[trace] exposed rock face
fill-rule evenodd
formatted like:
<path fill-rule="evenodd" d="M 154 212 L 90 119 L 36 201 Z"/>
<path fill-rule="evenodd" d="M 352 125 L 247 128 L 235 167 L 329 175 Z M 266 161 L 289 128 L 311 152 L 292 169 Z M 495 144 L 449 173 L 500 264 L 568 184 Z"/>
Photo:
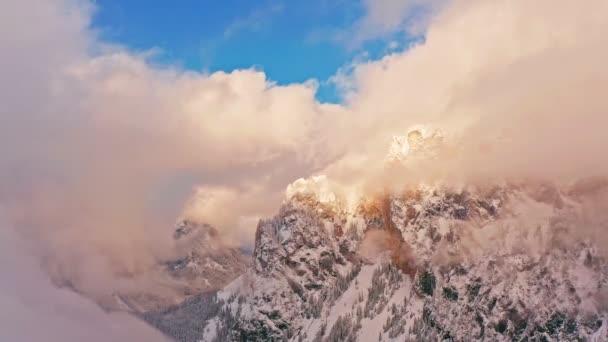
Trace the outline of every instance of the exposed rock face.
<path fill-rule="evenodd" d="M 220 307 L 218 315 L 206 321 L 201 338 L 206 341 L 276 341 L 280 340 L 307 341 L 389 341 L 452 340 L 456 341 L 545 340 L 574 340 L 581 339 L 603 341 L 607 339 L 606 305 L 602 301 L 608 287 L 608 264 L 593 241 L 576 232 L 580 228 L 581 202 L 568 191 L 544 186 L 510 186 L 487 189 L 449 189 L 424 186 L 396 195 L 386 195 L 363 201 L 354 213 L 344 210 L 339 201 L 321 202 L 311 192 L 294 196 L 281 207 L 278 216 L 259 223 L 252 267 L 218 294 L 215 303 Z M 382 238 L 371 241 L 381 253 L 367 255 L 360 250 L 379 231 Z"/>
<path fill-rule="evenodd" d="M 442 185 L 421 185 L 394 193 L 384 193 L 362 198 L 354 206 L 333 193 L 324 177 L 297 180 L 288 188 L 286 200 L 275 217 L 260 222 L 257 228 L 252 266 L 218 293 L 195 298 L 166 312 L 163 331 L 181 341 L 487 341 L 608 341 L 608 214 L 608 182 L 593 179 L 564 189 L 548 183 L 502 184 L 491 187 L 470 187 L 453 188 Z M 436 158 L 442 147 L 442 135 L 438 132 L 415 128 L 405 137 L 396 139 L 386 160 L 390 163 L 407 163 L 418 158 Z"/>
<path fill-rule="evenodd" d="M 206 224 L 198 224 L 186 221 L 180 224 L 175 232 L 174 237 L 183 248 L 189 251 L 185 257 L 165 263 L 166 267 L 172 278 L 177 279 L 188 285 L 193 294 L 207 292 L 221 288 L 244 272 L 250 263 L 250 256 L 246 255 L 239 248 L 225 244 L 216 229 Z"/>
<path fill-rule="evenodd" d="M 386 158 L 387 162 L 405 162 L 409 159 L 427 159 L 437 157 L 443 146 L 443 136 L 441 132 L 437 130 L 430 130 L 423 127 L 416 127 L 411 129 L 406 136 L 394 136 Z"/>
<path fill-rule="evenodd" d="M 116 294 L 112 299 L 103 303 L 109 310 L 120 310 L 140 313 L 161 311 L 183 302 L 191 297 L 215 291 L 222 288 L 243 273 L 251 263 L 251 256 L 247 255 L 237 247 L 227 245 L 215 228 L 209 225 L 185 221 L 179 223 L 175 229 L 174 236 L 179 250 L 183 251 L 183 257 L 159 264 L 154 273 L 158 282 L 164 289 L 147 292 L 142 290 L 133 292 Z"/>

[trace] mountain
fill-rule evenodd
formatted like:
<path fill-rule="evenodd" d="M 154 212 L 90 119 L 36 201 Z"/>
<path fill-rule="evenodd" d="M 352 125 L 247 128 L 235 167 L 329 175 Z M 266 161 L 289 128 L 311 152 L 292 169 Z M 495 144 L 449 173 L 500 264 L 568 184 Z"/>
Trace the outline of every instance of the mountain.
<path fill-rule="evenodd" d="M 260 222 L 257 229 L 253 263 L 247 271 L 215 295 L 210 294 L 172 308 L 165 317 L 182 323 L 186 320 L 193 323 L 179 331 L 182 341 L 231 341 L 395 341 L 446 340 L 461 341 L 542 340 L 551 341 L 576 340 L 603 341 L 607 340 L 608 268 L 602 247 L 578 232 L 583 200 L 588 194 L 574 188 L 563 190 L 551 186 L 507 185 L 486 189 L 441 189 L 425 186 L 399 194 L 386 194 L 363 201 L 351 212 L 339 200 L 323 201 L 314 193 L 296 193 L 284 203 L 275 217 Z"/>
<path fill-rule="evenodd" d="M 606 245 L 608 183 L 602 180 L 591 180 L 567 186 L 536 182 L 454 187 L 443 184 L 422 184 L 397 191 L 382 191 L 362 197 L 354 204 L 331 192 L 326 177 L 314 177 L 307 180 L 298 180 L 288 188 L 286 200 L 274 217 L 260 221 L 257 228 L 252 263 L 246 271 L 218 292 L 199 295 L 147 318 L 167 334 L 181 341 L 535 341 L 608 341 L 608 267 Z M 416 131 L 397 141 L 401 145 L 389 160 L 399 162 L 436 155 L 436 145 L 442 138 L 437 134 L 426 135 Z"/>
<path fill-rule="evenodd" d="M 220 289 L 243 273 L 250 264 L 250 256 L 238 248 L 226 243 L 215 228 L 207 224 L 202 224 L 190 221 L 182 221 L 176 227 L 173 235 L 178 249 L 182 252 L 182 257 L 160 263 L 153 271 L 157 283 L 161 285 L 163 290 L 149 291 L 138 290 L 131 292 L 115 294 L 110 298 L 101 303 L 106 309 L 133 312 L 139 314 L 152 313 L 166 309 L 184 302 L 191 298 Z"/>

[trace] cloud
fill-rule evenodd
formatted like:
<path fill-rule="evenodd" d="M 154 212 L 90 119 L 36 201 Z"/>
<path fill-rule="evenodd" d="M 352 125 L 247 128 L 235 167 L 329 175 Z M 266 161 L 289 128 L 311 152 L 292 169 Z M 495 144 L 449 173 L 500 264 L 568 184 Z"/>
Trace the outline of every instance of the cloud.
<path fill-rule="evenodd" d="M 238 18 L 231 23 L 224 31 L 224 39 L 229 39 L 243 31 L 258 31 L 268 26 L 272 16 L 276 15 L 284 11 L 284 7 L 282 3 L 275 3 L 265 8 L 252 11 L 250 14 L 244 17 Z"/>
<path fill-rule="evenodd" d="M 218 186 L 214 187 L 204 186 L 199 187 L 186 205 L 181 215 L 184 219 L 201 222 L 206 222 L 221 229 L 227 227 L 233 228 L 222 230 L 226 242 L 238 246 L 246 246 L 251 244 L 251 236 L 259 220 L 264 218 L 260 213 L 269 213 L 276 209 L 277 203 L 280 203 L 283 197 L 283 192 L 269 192 L 267 188 L 253 185 L 244 189 L 239 189 Z"/>
<path fill-rule="evenodd" d="M 110 314 L 103 311 L 94 303 L 69 290 L 56 288 L 39 267 L 39 261 L 26 253 L 27 247 L 11 229 L 3 223 L 0 232 L 0 271 L 4 275 L 0 284 L 0 304 L 3 308 L 0 314 L 0 338 L 4 341 L 24 342 L 42 340 L 52 342 L 75 341 L 85 340 L 92 341 L 168 341 L 162 335 L 141 321 L 126 314 Z"/>
<path fill-rule="evenodd" d="M 0 119 L 0 200 L 9 223 L 30 245 L 29 253 L 40 260 L 55 282 L 70 285 L 93 297 L 123 290 L 152 286 L 147 271 L 160 260 L 177 255 L 171 237 L 173 224 L 180 215 L 193 215 L 214 224 L 238 241 L 252 241 L 254 226 L 246 222 L 273 213 L 288 182 L 317 173 L 326 173 L 331 180 L 348 185 L 367 182 L 371 188 L 410 181 L 446 179 L 462 181 L 513 178 L 548 178 L 564 182 L 594 174 L 607 175 L 608 163 L 603 156 L 608 137 L 605 133 L 608 105 L 603 93 L 608 87 L 606 1 L 590 0 L 583 6 L 567 0 L 451 1 L 429 18 L 424 40 L 406 51 L 351 66 L 347 75 L 340 75 L 341 84 L 349 85 L 344 105 L 318 104 L 312 83 L 279 86 L 254 69 L 206 74 L 150 65 L 144 57 L 123 48 L 109 48 L 89 30 L 90 4 L 82 1 L 63 0 L 26 2 L 13 0 L 2 4 L 0 43 L 3 48 Z M 447 147 L 440 159 L 386 172 L 383 162 L 392 136 L 402 134 L 417 123 L 443 129 Z M 405 13 L 417 3 L 369 2 L 370 10 L 361 25 L 373 35 L 403 27 Z M 383 26 L 374 26 L 383 13 L 397 13 Z"/>
<path fill-rule="evenodd" d="M 418 35 L 423 34 L 427 27 L 432 16 L 445 1 L 441 0 L 363 0 L 364 13 L 362 17 L 354 23 L 352 27 L 346 32 L 342 32 L 342 36 L 346 37 L 350 47 L 357 47 L 368 41 L 389 36 L 398 33 L 407 33 L 413 35 Z"/>
<path fill-rule="evenodd" d="M 213 60 L 217 57 L 216 52 L 223 44 L 244 33 L 260 33 L 269 29 L 272 25 L 273 20 L 284 11 L 284 6 L 281 2 L 272 3 L 266 4 L 259 8 L 252 11 L 248 14 L 232 20 L 223 31 L 220 37 L 207 39 L 201 43 L 199 50 L 199 55 L 205 69 L 207 69 Z"/>
<path fill-rule="evenodd" d="M 0 71 L 4 76 L 0 82 L 3 97 L 0 134 L 0 202 L 5 209 L 8 222 L 35 245 L 34 250 L 55 282 L 70 285 L 95 297 L 146 286 L 147 271 L 159 261 L 176 255 L 172 237 L 172 227 L 190 196 L 199 185 L 209 188 L 227 188 L 234 192 L 259 193 L 261 197 L 283 189 L 291 174 L 313 170 L 315 164 L 323 162 L 314 152 L 323 141 L 312 137 L 324 113 L 334 111 L 333 107 L 315 103 L 313 87 L 303 84 L 277 86 L 256 69 L 206 74 L 150 66 L 143 56 L 118 47 L 107 48 L 88 28 L 90 9 L 87 2 L 67 1 L 41 2 L 37 7 L 17 0 L 3 4 L 3 17 L 6 28 L 0 35 L 0 41 L 6 51 Z M 260 217 L 259 206 L 235 205 L 243 217 Z M 253 238 L 253 228 L 248 227 L 244 235 Z M 37 25 L 29 25 L 29 17 L 35 17 Z M 210 216 L 209 222 L 225 222 Z"/>
<path fill-rule="evenodd" d="M 543 1 L 531 3 L 524 1 L 452 1 L 430 21 L 424 41 L 404 52 L 387 56 L 378 61 L 362 63 L 354 67 L 349 80 L 343 81 L 351 87 L 347 99 L 350 126 L 345 136 L 338 137 L 346 143 L 360 139 L 361 143 L 327 170 L 340 176 L 358 179 L 383 157 L 392 136 L 406 133 L 408 127 L 423 123 L 443 130 L 449 147 L 444 157 L 409 170 L 400 177 L 454 177 L 471 179 L 504 177 L 547 178 L 564 182 L 591 174 L 607 175 L 608 165 L 600 156 L 608 141 L 603 129 L 607 119 L 608 103 L 600 94 L 608 82 L 605 63 L 608 51 L 603 33 L 606 29 L 606 2 L 592 1 L 583 6 L 566 1 Z"/>

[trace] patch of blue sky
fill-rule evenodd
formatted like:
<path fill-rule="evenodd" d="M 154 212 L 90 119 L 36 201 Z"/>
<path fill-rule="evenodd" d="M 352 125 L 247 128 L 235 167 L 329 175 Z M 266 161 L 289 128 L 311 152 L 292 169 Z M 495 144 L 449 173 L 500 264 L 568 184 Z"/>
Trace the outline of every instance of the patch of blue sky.
<path fill-rule="evenodd" d="M 399 32 L 355 47 L 349 45 L 349 29 L 363 14 L 363 9 L 358 1 L 334 0 L 312 0 L 305 2 L 297 2 L 234 0 L 215 1 L 211 0 L 181 0 L 177 2 L 133 0 L 97 0 L 92 26 L 104 41 L 123 45 L 135 51 L 157 50 L 150 58 L 153 63 L 175 65 L 185 69 L 204 72 L 224 71 L 229 72 L 236 69 L 253 68 L 264 71 L 269 79 L 279 84 L 301 83 L 311 79 L 318 80 L 317 99 L 322 102 L 339 103 L 342 99 L 340 90 L 329 80 L 339 69 L 355 60 L 367 59 L 376 60 L 389 53 L 404 50 L 413 39 Z"/>

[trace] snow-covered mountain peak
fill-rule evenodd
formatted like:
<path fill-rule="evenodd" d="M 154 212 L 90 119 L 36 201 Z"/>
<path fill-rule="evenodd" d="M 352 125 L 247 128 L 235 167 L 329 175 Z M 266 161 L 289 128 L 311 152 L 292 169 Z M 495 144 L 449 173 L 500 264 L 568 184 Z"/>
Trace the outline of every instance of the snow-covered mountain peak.
<path fill-rule="evenodd" d="M 218 230 L 208 224 L 185 220 L 177 223 L 173 235 L 179 255 L 169 260 L 160 261 L 154 268 L 150 270 L 149 276 L 154 279 L 154 285 L 158 286 L 151 291 L 138 288 L 114 294 L 111 298 L 103 299 L 101 305 L 109 310 L 131 311 L 140 314 L 154 315 L 155 312 L 164 310 L 171 306 L 178 305 L 197 295 L 222 288 L 245 271 L 250 264 L 250 256 L 243 253 L 240 249 L 225 242 Z"/>
<path fill-rule="evenodd" d="M 253 267 L 219 293 L 217 298 L 220 314 L 209 320 L 202 335 L 204 341 L 400 341 L 504 341 L 511 340 L 568 341 L 572 340 L 605 341 L 608 336 L 605 304 L 601 304 L 608 287 L 608 266 L 591 239 L 575 238 L 584 221 L 578 219 L 580 202 L 563 189 L 520 185 L 504 185 L 486 188 L 467 187 L 455 188 L 428 185 L 402 191 L 364 197 L 354 211 L 339 210 L 340 206 L 320 201 L 317 192 L 297 191 L 283 204 L 275 217 L 260 222 L 257 232 Z"/>
<path fill-rule="evenodd" d="M 412 159 L 419 159 L 436 157 L 443 144 L 443 136 L 442 131 L 430 129 L 424 126 L 414 126 L 409 129 L 406 135 L 399 135 L 393 136 L 386 159 L 388 162 L 403 162 Z"/>
<path fill-rule="evenodd" d="M 590 224 L 606 227 L 606 221 L 589 220 L 588 213 L 608 212 L 607 205 L 590 208 L 584 207 L 608 197 L 608 191 L 598 190 L 588 199 L 590 189 L 598 189 L 598 183 L 570 188 L 541 183 L 478 185 L 419 184 L 397 189 L 377 189 L 376 193 L 358 194 L 352 204 L 345 201 L 345 188 L 338 188 L 324 175 L 298 180 L 287 187 L 285 200 L 274 217 L 261 220 L 257 227 L 251 266 L 216 294 L 181 305 L 160 316 L 159 323 L 192 312 L 203 312 L 187 335 L 177 332 L 179 341 L 308 341 L 312 342 L 371 341 L 606 341 L 608 336 L 608 261 L 599 251 L 602 244 L 584 233 Z M 444 140 L 440 132 L 412 128 L 406 137 L 396 139 L 391 149 L 395 162 L 406 163 L 417 159 L 438 157 Z M 177 226 L 175 238 L 210 251 L 209 241 L 221 241 L 212 227 L 190 223 Z M 190 266 L 208 258 L 196 252 L 174 265 L 180 280 L 190 275 Z M 212 270 L 202 269 L 192 279 L 203 276 Z M 220 250 L 213 256 L 232 257 Z M 607 197 L 597 197 L 604 191 Z"/>
<path fill-rule="evenodd" d="M 207 241 L 214 240 L 220 240 L 219 232 L 212 226 L 208 224 L 204 223 L 197 223 L 193 221 L 187 220 L 181 220 L 176 226 L 174 233 L 174 239 L 178 241 L 182 241 L 191 239 L 196 238 Z"/>
<path fill-rule="evenodd" d="M 288 185 L 286 192 L 286 199 L 289 200 L 298 195 L 312 195 L 322 203 L 335 203 L 337 199 L 336 194 L 331 190 L 328 178 L 324 175 L 320 175 L 307 178 L 301 178 Z"/>

